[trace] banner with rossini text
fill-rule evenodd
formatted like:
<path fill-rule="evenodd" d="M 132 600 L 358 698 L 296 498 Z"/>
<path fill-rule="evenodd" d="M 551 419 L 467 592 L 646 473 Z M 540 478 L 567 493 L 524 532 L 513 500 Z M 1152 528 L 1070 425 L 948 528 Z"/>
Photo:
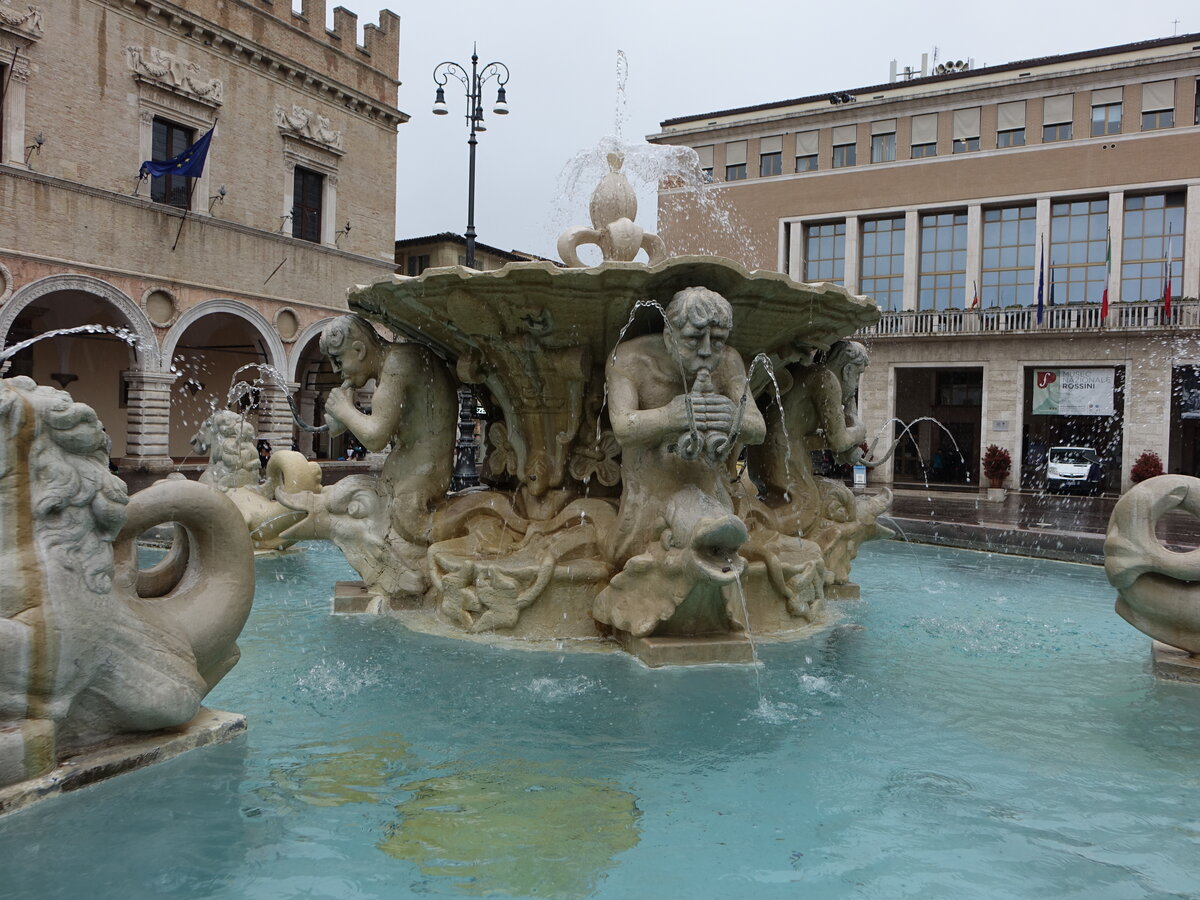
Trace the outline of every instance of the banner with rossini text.
<path fill-rule="evenodd" d="M 1032 414 L 1037 415 L 1081 415 L 1110 416 L 1115 414 L 1114 402 L 1115 370 L 1111 367 L 1089 368 L 1036 368 L 1033 373 L 1033 386 Z"/>

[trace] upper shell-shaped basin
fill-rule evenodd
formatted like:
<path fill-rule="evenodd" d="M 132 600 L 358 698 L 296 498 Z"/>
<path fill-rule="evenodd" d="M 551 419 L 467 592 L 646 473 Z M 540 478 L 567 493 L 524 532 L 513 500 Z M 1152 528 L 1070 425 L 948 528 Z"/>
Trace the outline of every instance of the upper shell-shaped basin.
<path fill-rule="evenodd" d="M 734 308 L 734 322 L 729 344 L 747 359 L 760 352 L 775 353 L 798 341 L 823 349 L 880 319 L 879 307 L 867 297 L 855 296 L 836 284 L 802 284 L 781 273 L 749 270 L 732 261 L 716 257 L 675 257 L 654 266 L 631 262 L 607 262 L 593 268 L 562 268 L 547 261 L 511 263 L 498 270 L 483 272 L 459 266 L 430 269 L 417 277 L 395 276 L 351 291 L 350 309 L 387 324 L 396 331 L 431 345 L 452 360 L 478 346 L 480 337 L 531 335 L 543 346 L 580 346 L 600 361 L 612 349 L 637 300 L 656 300 L 665 307 L 675 292 L 690 286 L 705 286 L 723 295 Z M 642 330 L 662 330 L 655 314 L 646 318 Z"/>

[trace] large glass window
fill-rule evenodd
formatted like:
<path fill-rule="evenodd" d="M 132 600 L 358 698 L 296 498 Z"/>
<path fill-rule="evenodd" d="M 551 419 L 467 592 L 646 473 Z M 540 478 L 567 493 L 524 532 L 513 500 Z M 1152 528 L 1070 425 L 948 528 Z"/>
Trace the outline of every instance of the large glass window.
<path fill-rule="evenodd" d="M 804 281 L 809 282 L 829 281 L 841 284 L 844 280 L 844 267 L 846 226 L 844 221 L 808 225 L 805 229 L 805 250 Z"/>
<path fill-rule="evenodd" d="M 152 160 L 157 161 L 167 160 L 185 151 L 195 140 L 195 130 L 163 118 L 154 117 L 152 129 Z M 190 209 L 190 198 L 191 186 L 189 178 L 169 174 L 151 178 L 151 200 L 187 210 Z"/>
<path fill-rule="evenodd" d="M 726 165 L 725 181 L 744 180 L 747 176 L 746 163 Z"/>
<path fill-rule="evenodd" d="M 1123 301 L 1156 300 L 1163 296 L 1169 266 L 1173 295 L 1178 297 L 1182 286 L 1185 196 L 1183 192 L 1126 197 L 1124 210 L 1121 277 L 1121 296 Z"/>
<path fill-rule="evenodd" d="M 1046 303 L 1068 303 L 1101 302 L 1106 275 L 1108 199 L 1058 201 L 1051 206 L 1051 224 L 1048 285 L 1045 298 Z"/>
<path fill-rule="evenodd" d="M 818 169 L 818 157 L 815 153 L 810 155 L 796 156 L 796 172 L 814 171 Z"/>
<path fill-rule="evenodd" d="M 901 310 L 903 305 L 905 229 L 905 217 L 898 217 L 863 221 L 860 239 L 861 245 L 861 265 L 860 288 L 863 293 L 871 297 L 887 311 Z"/>
<path fill-rule="evenodd" d="M 985 209 L 983 213 L 981 307 L 1021 305 L 1031 305 L 1035 302 L 1034 289 L 1036 262 L 1036 205 L 1030 204 L 1025 206 Z"/>
<path fill-rule="evenodd" d="M 967 235 L 967 213 L 959 212 L 924 214 L 920 216 L 920 263 L 918 301 L 918 309 L 942 309 L 954 306 L 962 307 L 964 302 Z"/>
<path fill-rule="evenodd" d="M 293 236 L 306 241 L 321 242 L 322 198 L 324 182 L 324 175 L 296 165 L 295 170 L 293 190 Z"/>

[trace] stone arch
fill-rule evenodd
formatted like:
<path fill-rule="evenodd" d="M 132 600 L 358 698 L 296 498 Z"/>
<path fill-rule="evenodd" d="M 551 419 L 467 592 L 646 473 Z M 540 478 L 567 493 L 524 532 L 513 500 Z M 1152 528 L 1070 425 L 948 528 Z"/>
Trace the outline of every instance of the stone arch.
<path fill-rule="evenodd" d="M 213 299 L 199 303 L 179 316 L 163 340 L 162 357 L 166 366 L 170 365 L 179 341 L 190 325 L 207 315 L 225 313 L 241 318 L 250 324 L 262 337 L 267 352 L 269 364 L 282 372 L 286 372 L 287 356 L 282 340 L 269 321 L 257 310 L 243 303 L 228 299 Z"/>
<path fill-rule="evenodd" d="M 299 379 L 299 365 L 308 345 L 328 324 L 338 316 L 327 316 L 310 325 L 301 332 L 292 344 L 291 352 L 289 354 L 286 376 L 289 383 L 296 383 Z"/>
<path fill-rule="evenodd" d="M 160 348 L 153 326 L 143 311 L 134 300 L 114 286 L 95 277 L 74 273 L 63 273 L 43 277 L 16 291 L 0 311 L 0 346 L 7 342 L 8 334 L 19 315 L 30 304 L 46 295 L 62 291 L 75 291 L 92 295 L 113 305 L 126 320 L 137 339 L 136 346 L 132 347 L 136 364 L 139 369 L 150 372 L 162 370 L 165 357 Z"/>

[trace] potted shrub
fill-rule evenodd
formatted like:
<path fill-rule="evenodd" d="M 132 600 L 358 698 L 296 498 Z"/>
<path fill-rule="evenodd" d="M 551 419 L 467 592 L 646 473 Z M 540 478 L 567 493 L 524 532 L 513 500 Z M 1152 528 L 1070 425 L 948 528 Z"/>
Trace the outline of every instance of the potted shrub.
<path fill-rule="evenodd" d="M 1144 451 L 1137 459 L 1131 469 L 1131 481 L 1136 484 L 1164 473 L 1161 457 L 1153 451 Z"/>
<path fill-rule="evenodd" d="M 987 447 L 982 461 L 983 473 L 989 484 L 988 500 L 1002 500 L 1004 495 L 1003 484 L 1011 472 L 1011 456 L 1008 450 L 997 445 L 993 444 Z"/>

